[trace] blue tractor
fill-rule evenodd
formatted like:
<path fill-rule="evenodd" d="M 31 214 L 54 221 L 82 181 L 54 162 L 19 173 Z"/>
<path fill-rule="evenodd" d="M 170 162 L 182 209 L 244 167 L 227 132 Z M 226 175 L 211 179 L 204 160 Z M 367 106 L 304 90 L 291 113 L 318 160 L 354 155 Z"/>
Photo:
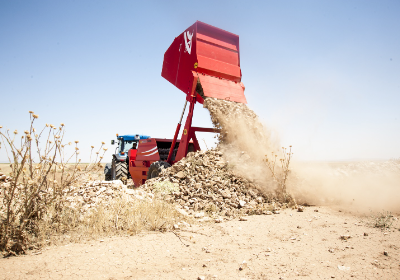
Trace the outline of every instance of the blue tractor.
<path fill-rule="evenodd" d="M 140 139 L 147 139 L 151 137 L 149 136 L 136 134 L 136 135 L 117 135 L 117 146 L 115 152 L 112 156 L 112 162 L 106 164 L 104 171 L 106 181 L 115 180 L 125 180 L 130 178 L 129 167 L 129 161 L 128 154 L 129 150 L 133 148 L 137 148 Z M 111 145 L 115 145 L 115 140 L 111 140 Z"/>

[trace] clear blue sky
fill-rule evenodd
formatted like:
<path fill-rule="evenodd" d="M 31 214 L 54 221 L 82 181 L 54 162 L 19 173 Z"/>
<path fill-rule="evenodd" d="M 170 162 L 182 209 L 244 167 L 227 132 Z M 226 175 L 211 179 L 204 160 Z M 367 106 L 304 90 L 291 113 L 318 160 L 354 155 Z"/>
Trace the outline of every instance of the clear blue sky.
<path fill-rule="evenodd" d="M 27 128 L 29 120 L 28 111 L 32 110 L 39 115 L 37 128 L 49 123 L 57 125 L 62 122 L 66 124 L 67 141 L 79 139 L 83 162 L 87 160 L 85 149 L 104 141 L 108 144 L 117 134 L 131 134 L 140 133 L 158 137 L 172 138 L 185 100 L 184 94 L 161 77 L 163 55 L 175 37 L 198 20 L 240 35 L 241 65 L 248 104 L 280 137 L 283 146 L 292 145 L 297 159 L 312 160 L 390 159 L 400 157 L 400 1 L 164 1 L 0 1 L 0 126 L 21 131 Z M 211 127 L 211 122 L 207 111 L 197 104 L 193 123 L 197 126 Z M 211 146 L 213 138 L 204 133 L 198 136 L 205 139 Z M 0 162 L 7 160 L 4 151 L 0 150 Z"/>

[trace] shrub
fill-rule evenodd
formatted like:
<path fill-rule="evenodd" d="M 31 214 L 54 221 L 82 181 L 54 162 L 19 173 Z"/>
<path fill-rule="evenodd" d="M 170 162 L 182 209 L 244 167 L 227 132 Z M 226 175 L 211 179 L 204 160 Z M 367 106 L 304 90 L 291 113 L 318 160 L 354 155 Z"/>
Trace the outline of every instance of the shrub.
<path fill-rule="evenodd" d="M 282 156 L 279 160 L 280 164 L 281 163 L 280 167 L 277 163 L 278 155 L 273 152 L 272 153 L 270 158 L 267 154 L 265 157 L 265 161 L 267 166 L 271 173 L 274 180 L 274 181 L 278 183 L 278 191 L 282 194 L 286 194 L 286 181 L 287 181 L 290 170 L 289 169 L 290 162 L 293 154 L 291 151 L 292 146 L 289 146 L 289 150 L 288 152 L 286 147 L 282 147 Z"/>
<path fill-rule="evenodd" d="M 394 219 L 394 218 L 391 212 L 387 211 L 384 211 L 382 212 L 372 216 L 373 223 L 372 223 L 374 227 L 384 229 L 389 228 L 392 226 Z"/>
<path fill-rule="evenodd" d="M 65 129 L 63 123 L 58 127 L 48 123 L 39 133 L 34 127 L 34 122 L 39 116 L 30 111 L 30 126 L 20 138 L 16 129 L 12 134 L 8 129 L 4 132 L 0 129 L 0 148 L 6 151 L 11 170 L 7 178 L 3 178 L 4 182 L 0 184 L 0 251 L 6 251 L 12 253 L 21 253 L 28 247 L 39 233 L 39 223 L 51 208 L 55 210 L 50 221 L 55 223 L 61 219 L 60 215 L 63 211 L 63 196 L 69 192 L 69 187 L 80 182 L 102 167 L 100 163 L 106 149 L 103 142 L 98 151 L 93 155 L 94 147 L 92 146 L 90 163 L 86 165 L 80 164 L 78 142 L 65 144 L 63 142 Z M 71 156 L 65 157 L 67 146 L 75 146 Z"/>

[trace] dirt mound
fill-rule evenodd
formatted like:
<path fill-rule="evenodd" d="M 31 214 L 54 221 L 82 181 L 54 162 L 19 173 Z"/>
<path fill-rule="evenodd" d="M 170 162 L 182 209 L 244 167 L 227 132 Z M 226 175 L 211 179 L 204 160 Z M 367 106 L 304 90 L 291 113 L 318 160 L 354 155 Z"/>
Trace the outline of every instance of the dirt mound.
<path fill-rule="evenodd" d="M 121 198 L 127 201 L 137 199 L 142 200 L 146 199 L 150 200 L 153 198 L 153 194 L 145 192 L 141 189 L 133 189 L 128 185 L 124 185 L 120 180 L 110 181 L 93 181 L 87 180 L 77 186 L 72 186 L 66 191 L 65 200 L 65 206 L 70 208 L 79 209 L 81 213 L 85 213 L 90 209 L 92 209 L 101 204 L 103 205 L 107 205 L 111 199 Z"/>
<path fill-rule="evenodd" d="M 228 161 L 225 160 L 222 152 L 217 149 L 205 151 L 200 151 L 196 153 L 189 153 L 187 157 L 178 162 L 171 167 L 163 170 L 159 177 L 149 180 L 141 187 L 145 190 L 156 192 L 166 190 L 164 199 L 169 201 L 178 203 L 181 207 L 190 213 L 205 211 L 211 213 L 218 213 L 230 217 L 245 213 L 248 214 L 269 214 L 273 211 L 277 211 L 280 207 L 289 205 L 278 202 L 274 193 L 267 193 L 263 191 L 253 182 L 243 177 L 234 170 Z"/>

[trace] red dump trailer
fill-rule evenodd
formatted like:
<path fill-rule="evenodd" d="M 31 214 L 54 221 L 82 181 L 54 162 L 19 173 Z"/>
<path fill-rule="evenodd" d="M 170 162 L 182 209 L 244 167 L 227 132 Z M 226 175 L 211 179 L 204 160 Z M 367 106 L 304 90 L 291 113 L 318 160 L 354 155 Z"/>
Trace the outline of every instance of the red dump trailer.
<path fill-rule="evenodd" d="M 194 107 L 197 102 L 203 104 L 205 98 L 209 97 L 244 103 L 247 103 L 244 93 L 245 88 L 241 80 L 242 75 L 240 65 L 239 36 L 199 21 L 197 21 L 176 38 L 165 53 L 161 76 L 185 93 L 186 97 L 184 108 L 175 132 L 173 139 L 164 139 L 154 138 L 138 140 L 138 149 L 129 151 L 129 172 L 136 186 L 144 184 L 146 180 L 157 176 L 163 167 L 168 167 L 186 156 L 188 152 L 201 150 L 195 132 L 218 132 L 215 128 L 192 127 L 192 122 Z M 178 138 L 181 128 L 182 121 L 188 102 L 189 110 L 180 140 Z"/>

